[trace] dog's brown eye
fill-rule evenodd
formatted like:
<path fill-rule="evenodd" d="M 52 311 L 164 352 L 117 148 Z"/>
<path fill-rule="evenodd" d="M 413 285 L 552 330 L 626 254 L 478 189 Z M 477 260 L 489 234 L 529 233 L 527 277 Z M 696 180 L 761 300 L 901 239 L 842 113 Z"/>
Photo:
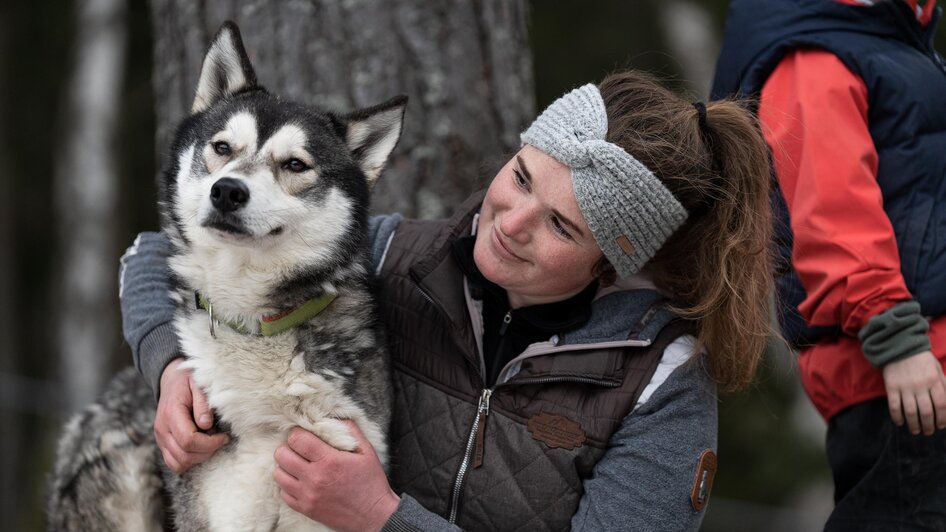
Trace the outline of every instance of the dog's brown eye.
<path fill-rule="evenodd" d="M 229 156 L 232 152 L 230 145 L 227 142 L 219 141 L 213 143 L 212 146 L 216 154 L 223 156 Z"/>
<path fill-rule="evenodd" d="M 291 159 L 283 163 L 282 168 L 294 172 L 299 173 L 304 171 L 309 168 L 305 163 L 298 159 Z"/>

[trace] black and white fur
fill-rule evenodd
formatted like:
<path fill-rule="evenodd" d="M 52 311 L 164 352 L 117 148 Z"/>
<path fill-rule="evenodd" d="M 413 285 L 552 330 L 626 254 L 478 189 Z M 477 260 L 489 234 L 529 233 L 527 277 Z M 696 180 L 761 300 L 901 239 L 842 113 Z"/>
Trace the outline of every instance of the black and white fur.
<path fill-rule="evenodd" d="M 153 438 L 154 401 L 132 369 L 117 376 L 101 400 L 75 417 L 65 428 L 51 480 L 48 512 L 50 528 L 60 530 L 159 530 L 172 523 L 177 530 L 320 530 L 325 528 L 286 507 L 272 478 L 274 452 L 294 425 L 302 426 L 337 448 L 352 451 L 357 443 L 340 419 L 354 419 L 386 464 L 391 401 L 387 361 L 367 283 L 366 235 L 369 192 L 399 138 L 406 97 L 344 116 L 281 100 L 259 87 L 236 26 L 227 22 L 218 32 L 204 60 L 191 115 L 179 127 L 161 189 L 162 221 L 174 249 L 169 261 L 177 311 L 174 323 L 195 382 L 203 389 L 222 426 L 230 429 L 231 443 L 180 477 L 163 468 Z M 236 323 L 255 333 L 261 317 L 288 311 L 326 292 L 338 295 L 324 311 L 301 326 L 271 337 L 241 333 L 230 327 Z M 216 322 L 212 331 L 209 313 L 195 305 L 195 290 L 211 302 Z"/>

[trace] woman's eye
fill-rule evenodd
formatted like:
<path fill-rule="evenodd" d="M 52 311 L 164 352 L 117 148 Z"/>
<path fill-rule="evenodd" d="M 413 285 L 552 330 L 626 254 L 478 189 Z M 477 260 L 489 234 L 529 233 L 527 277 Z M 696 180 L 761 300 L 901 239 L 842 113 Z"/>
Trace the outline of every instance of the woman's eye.
<path fill-rule="evenodd" d="M 558 218 L 553 216 L 551 219 L 551 221 L 554 231 L 564 238 L 571 240 L 572 238 L 571 234 L 566 230 L 564 226 Z"/>
<path fill-rule="evenodd" d="M 293 172 L 298 173 L 305 171 L 309 168 L 305 163 L 298 159 L 290 159 L 282 164 L 282 168 Z"/>
<path fill-rule="evenodd" d="M 231 155 L 232 151 L 230 146 L 227 142 L 220 141 L 212 143 L 213 150 L 217 154 L 223 156 L 227 156 Z"/>
<path fill-rule="evenodd" d="M 528 183 L 518 169 L 513 169 L 513 173 L 514 177 L 513 178 L 517 186 L 521 188 L 528 188 Z"/>

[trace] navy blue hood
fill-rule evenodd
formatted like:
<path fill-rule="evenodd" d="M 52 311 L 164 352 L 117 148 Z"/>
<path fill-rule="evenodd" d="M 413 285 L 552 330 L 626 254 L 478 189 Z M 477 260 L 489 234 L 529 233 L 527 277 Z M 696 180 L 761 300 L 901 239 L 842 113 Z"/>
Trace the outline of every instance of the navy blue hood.
<path fill-rule="evenodd" d="M 848 5 L 829 0 L 733 0 L 726 23 L 726 33 L 711 93 L 712 100 L 734 95 L 751 96 L 757 93 L 768 76 L 786 53 L 801 45 L 816 45 L 823 38 L 844 37 L 840 34 L 870 35 L 901 40 L 915 47 L 925 49 L 930 47 L 936 20 L 930 23 L 927 30 L 918 34 L 914 31 L 903 31 L 903 25 L 918 25 L 909 6 L 901 0 L 882 1 L 872 6 Z M 939 8 L 933 18 L 938 18 Z"/>

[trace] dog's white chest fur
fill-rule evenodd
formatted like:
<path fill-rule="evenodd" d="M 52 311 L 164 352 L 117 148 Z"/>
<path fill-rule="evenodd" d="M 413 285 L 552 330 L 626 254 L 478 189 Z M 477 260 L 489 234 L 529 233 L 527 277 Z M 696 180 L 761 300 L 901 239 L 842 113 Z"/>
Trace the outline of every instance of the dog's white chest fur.
<path fill-rule="evenodd" d="M 357 442 L 340 419 L 354 419 L 386 463 L 386 443 L 381 427 L 368 419 L 363 409 L 347 396 L 339 379 L 332 379 L 306 370 L 303 353 L 297 351 L 297 338 L 291 331 L 270 337 L 248 336 L 218 324 L 214 336 L 210 334 L 207 313 L 198 312 L 190 317 L 179 316 L 175 323 L 187 360 L 184 365 L 192 369 L 194 382 L 207 394 L 209 404 L 230 429 L 234 442 L 229 450 L 219 452 L 210 460 L 193 471 L 192 482 L 196 483 L 212 530 L 326 530 L 323 526 L 300 515 L 288 508 L 282 500 L 272 476 L 275 466 L 274 451 L 286 441 L 289 430 L 297 425 L 310 431 L 335 447 L 344 450 L 355 450 Z"/>

